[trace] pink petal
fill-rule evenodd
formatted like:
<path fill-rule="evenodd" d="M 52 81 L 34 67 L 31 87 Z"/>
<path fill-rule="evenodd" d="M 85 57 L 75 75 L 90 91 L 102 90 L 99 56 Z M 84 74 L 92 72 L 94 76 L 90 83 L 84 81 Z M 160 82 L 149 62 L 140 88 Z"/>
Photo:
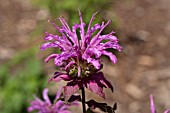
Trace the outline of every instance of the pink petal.
<path fill-rule="evenodd" d="M 62 89 L 63 87 L 61 85 L 56 94 L 55 100 L 59 99 L 62 93 Z"/>
<path fill-rule="evenodd" d="M 117 58 L 116 57 L 113 53 L 105 51 L 101 51 L 103 52 L 101 53 L 109 57 L 112 62 L 115 63 L 117 62 Z"/>
<path fill-rule="evenodd" d="M 65 66 L 65 70 L 69 70 L 67 69 L 74 64 L 75 64 L 75 61 L 71 61 Z"/>
<path fill-rule="evenodd" d="M 150 95 L 150 105 L 151 113 L 156 113 L 156 112 L 154 104 L 153 95 Z"/>
<path fill-rule="evenodd" d="M 48 96 L 48 89 L 46 87 L 43 91 L 43 97 L 46 102 L 50 105 L 51 105 L 51 102 Z"/>
<path fill-rule="evenodd" d="M 70 76 L 64 73 L 59 72 L 55 72 L 54 76 L 51 77 L 48 82 L 49 82 L 53 81 L 58 82 L 62 80 L 67 81 L 71 80 L 71 78 L 69 77 Z"/>
<path fill-rule="evenodd" d="M 80 11 L 79 9 L 80 22 L 80 31 L 81 41 L 82 49 L 86 48 L 85 47 L 85 30 L 84 32 L 85 23 L 83 23 L 82 16 L 81 12 Z"/>
<path fill-rule="evenodd" d="M 169 109 L 164 112 L 165 113 L 170 113 L 170 109 Z"/>
<path fill-rule="evenodd" d="M 117 42 L 109 41 L 105 43 L 101 45 L 102 44 L 100 44 L 103 48 L 104 49 L 112 48 L 117 50 L 120 51 L 122 50 L 122 48 Z"/>
<path fill-rule="evenodd" d="M 55 47 L 60 47 L 58 45 L 51 42 L 47 42 L 47 43 L 42 44 L 40 48 L 42 51 L 48 48 Z"/>
<path fill-rule="evenodd" d="M 92 33 L 98 29 L 101 28 L 100 24 L 96 23 L 98 24 L 96 24 L 91 28 L 90 33 Z"/>
<path fill-rule="evenodd" d="M 46 36 L 45 35 L 44 40 L 48 40 L 46 41 L 51 40 L 55 39 L 52 34 L 50 34 L 47 32 L 45 32 Z"/>
<path fill-rule="evenodd" d="M 73 57 L 77 55 L 75 51 L 71 50 L 69 51 L 65 51 L 58 55 L 54 60 L 55 65 L 60 66 L 63 61 L 63 60 L 67 60 L 68 58 Z"/>
<path fill-rule="evenodd" d="M 90 43 L 90 45 L 95 45 L 97 41 L 97 44 L 99 40 L 99 42 L 102 41 L 98 39 L 101 33 L 106 26 L 108 26 L 109 23 L 110 25 L 111 20 L 110 20 L 104 25 L 102 25 L 100 30 L 93 38 Z M 103 22 L 102 24 L 104 24 Z"/>
<path fill-rule="evenodd" d="M 87 33 L 86 35 L 91 33 L 89 33 L 90 32 L 90 27 L 91 27 L 92 22 L 94 20 L 95 15 L 97 14 L 97 12 L 93 14 L 91 18 L 88 26 Z M 86 36 L 87 37 L 87 36 Z"/>
<path fill-rule="evenodd" d="M 82 76 L 81 75 L 81 68 L 82 67 L 78 66 L 78 77 Z"/>
<path fill-rule="evenodd" d="M 92 64 L 96 69 L 100 69 L 100 65 L 99 61 L 89 57 L 88 59 L 87 57 L 87 62 Z"/>
<path fill-rule="evenodd" d="M 50 59 L 55 58 L 59 55 L 57 54 L 52 54 L 46 58 L 45 60 L 46 64 Z"/>

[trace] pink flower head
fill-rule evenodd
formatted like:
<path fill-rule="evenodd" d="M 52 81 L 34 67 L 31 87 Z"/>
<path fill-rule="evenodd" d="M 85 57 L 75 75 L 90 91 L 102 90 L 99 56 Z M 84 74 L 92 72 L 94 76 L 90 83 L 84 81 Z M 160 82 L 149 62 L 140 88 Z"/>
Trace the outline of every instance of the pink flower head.
<path fill-rule="evenodd" d="M 55 48 L 59 48 L 62 52 L 59 54 L 53 54 L 47 57 L 45 60 L 47 63 L 50 59 L 54 58 L 54 61 L 55 65 L 60 67 L 63 69 L 68 70 L 74 68 L 76 68 L 77 72 L 77 75 L 81 76 L 78 73 L 87 69 L 83 69 L 85 64 L 86 67 L 90 65 L 93 65 L 96 69 L 100 69 L 101 65 L 100 60 L 101 55 L 105 55 L 109 57 L 114 64 L 117 60 L 115 55 L 106 50 L 110 48 L 115 49 L 120 51 L 122 47 L 118 44 L 118 40 L 115 35 L 113 37 L 114 32 L 108 33 L 110 34 L 101 35 L 101 33 L 105 27 L 109 25 L 111 21 L 110 19 L 107 23 L 102 22 L 102 24 L 95 24 L 92 28 L 91 26 L 92 22 L 94 19 L 95 14 L 93 14 L 88 26 L 86 33 L 85 30 L 85 23 L 83 22 L 81 13 L 79 13 L 80 17 L 80 24 L 76 24 L 70 28 L 63 17 L 59 19 L 62 25 L 60 29 L 56 24 L 52 22 L 52 23 L 61 34 L 61 36 L 50 34 L 46 32 L 46 35 L 44 39 L 44 40 L 49 42 L 42 44 L 41 49 L 42 50 L 53 47 Z M 79 31 L 81 39 L 78 39 L 77 29 Z M 100 31 L 94 36 L 93 37 L 93 33 L 98 30 Z M 106 39 L 106 42 L 101 42 Z"/>
<path fill-rule="evenodd" d="M 151 113 L 157 113 L 155 109 L 153 97 L 153 95 L 150 95 L 150 105 Z M 163 112 L 165 113 L 170 113 L 170 109 L 169 109 L 165 111 Z"/>
<path fill-rule="evenodd" d="M 58 82 L 61 80 L 69 81 L 66 87 L 64 87 L 65 95 L 67 97 L 76 92 L 79 88 L 83 87 L 87 87 L 88 89 L 101 96 L 104 97 L 103 88 L 110 88 L 113 92 L 113 88 L 111 84 L 104 78 L 103 73 L 99 71 L 102 67 L 101 61 L 100 59 L 102 55 L 108 56 L 113 63 L 117 63 L 117 59 L 115 55 L 111 52 L 107 51 L 107 49 L 114 49 L 120 51 L 121 51 L 121 47 L 118 43 L 118 40 L 116 36 L 113 36 L 114 32 L 112 31 L 111 33 L 103 35 L 101 34 L 104 29 L 107 26 L 111 23 L 111 19 L 106 23 L 102 22 L 102 25 L 98 24 L 98 23 L 91 27 L 92 21 L 94 20 L 95 14 L 93 14 L 91 19 L 87 27 L 87 30 L 85 30 L 85 23 L 83 22 L 81 14 L 79 10 L 80 22 L 80 24 L 75 24 L 70 28 L 63 17 L 58 19 L 62 25 L 63 26 L 59 27 L 53 22 L 52 23 L 59 33 L 61 33 L 61 36 L 50 34 L 46 32 L 45 40 L 49 42 L 42 44 L 41 49 L 42 50 L 53 47 L 55 48 L 59 48 L 62 52 L 58 54 L 53 54 L 49 56 L 45 59 L 45 63 L 46 62 L 53 58 L 54 60 L 54 64 L 59 67 L 63 70 L 67 72 L 65 73 L 56 72 L 52 78 L 51 77 L 50 81 L 54 80 L 54 81 Z M 94 34 L 95 31 L 98 31 L 98 33 Z"/>
<path fill-rule="evenodd" d="M 36 113 L 72 113 L 69 111 L 70 105 L 67 104 L 60 100 L 59 99 L 61 95 L 62 92 L 61 91 L 62 89 L 60 88 L 57 93 L 56 96 L 55 100 L 53 101 L 56 102 L 52 104 L 48 96 L 48 90 L 47 88 L 43 90 L 43 97 L 44 101 L 42 100 L 37 97 L 35 97 L 35 100 L 31 101 L 31 106 L 28 107 L 28 112 L 37 111 L 39 111 Z M 73 101 L 72 105 L 76 105 L 75 101 L 74 103 Z"/>

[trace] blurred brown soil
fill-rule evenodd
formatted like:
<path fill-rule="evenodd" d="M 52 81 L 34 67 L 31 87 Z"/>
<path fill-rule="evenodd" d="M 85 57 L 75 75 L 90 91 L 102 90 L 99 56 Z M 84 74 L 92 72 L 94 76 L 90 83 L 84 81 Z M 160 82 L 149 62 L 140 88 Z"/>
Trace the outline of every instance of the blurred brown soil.
<path fill-rule="evenodd" d="M 162 113 L 164 109 L 170 108 L 170 103 L 168 100 L 170 97 L 170 36 L 170 0 L 121 0 L 114 3 L 114 7 L 112 9 L 119 21 L 119 25 L 118 32 L 120 41 L 123 46 L 123 52 L 118 54 L 121 56 L 119 57 L 118 64 L 114 66 L 114 67 L 110 73 L 110 75 L 116 75 L 113 79 L 113 83 L 115 86 L 115 91 L 113 100 L 118 101 L 118 113 L 150 113 L 149 102 L 149 94 L 153 94 L 155 98 L 156 109 L 158 113 Z M 107 72 L 110 71 L 106 67 Z"/>
<path fill-rule="evenodd" d="M 31 38 L 32 40 L 31 33 L 36 27 L 38 23 L 38 21 L 43 20 L 47 20 L 47 17 L 48 13 L 46 10 L 42 9 L 38 9 L 32 6 L 31 1 L 32 0 L 0 0 L 0 36 L 1 34 L 0 43 L 0 64 L 4 63 L 6 61 L 11 58 L 17 53 L 25 49 L 25 50 L 34 45 L 30 43 Z M 38 42 L 34 42 L 32 43 L 36 43 Z M 40 45 L 39 43 L 38 46 Z"/>
<path fill-rule="evenodd" d="M 121 0 L 114 2 L 113 6 L 108 12 L 108 18 L 114 16 L 118 19 L 119 25 L 116 33 L 118 34 L 120 42 L 123 47 L 123 51 L 118 53 L 118 63 L 115 65 L 111 64 L 107 59 L 104 63 L 104 68 L 103 70 L 107 76 L 114 86 L 114 93 L 112 93 L 107 89 L 106 100 L 112 106 L 116 101 L 118 105 L 118 109 L 116 113 L 150 113 L 149 94 L 153 94 L 155 98 L 156 109 L 158 113 L 162 113 L 164 109 L 170 108 L 170 45 L 170 0 Z M 35 29 L 38 21 L 42 19 L 47 19 L 48 13 L 41 9 L 36 9 L 32 7 L 29 0 L 0 0 L 0 32 L 1 36 L 0 41 L 0 64 L 9 59 L 16 53 L 26 45 L 28 45 L 29 40 L 31 31 Z M 95 99 L 101 102 L 105 102 L 100 97 L 96 96 L 91 93 L 87 93 L 87 98 L 97 98 Z"/>

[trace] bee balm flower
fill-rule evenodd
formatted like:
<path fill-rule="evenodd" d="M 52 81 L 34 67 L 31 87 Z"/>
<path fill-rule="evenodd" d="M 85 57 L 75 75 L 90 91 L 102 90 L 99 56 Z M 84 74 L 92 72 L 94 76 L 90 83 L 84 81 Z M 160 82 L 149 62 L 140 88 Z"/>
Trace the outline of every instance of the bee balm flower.
<path fill-rule="evenodd" d="M 65 95 L 66 97 L 70 97 L 70 95 L 74 94 L 77 90 L 83 87 L 87 88 L 93 92 L 103 97 L 104 97 L 103 88 L 110 88 L 113 92 L 113 88 L 111 84 L 105 79 L 103 73 L 99 71 L 102 68 L 101 59 L 100 59 L 102 55 L 108 56 L 113 63 L 117 62 L 116 56 L 112 53 L 106 50 L 109 49 L 114 49 L 120 51 L 121 51 L 121 47 L 118 43 L 118 39 L 114 35 L 113 37 L 114 32 L 108 33 L 110 34 L 101 35 L 101 33 L 104 29 L 107 26 L 111 23 L 111 19 L 106 23 L 102 22 L 102 24 L 101 25 L 97 23 L 92 28 L 91 26 L 92 22 L 94 19 L 95 14 L 93 14 L 87 28 L 87 31 L 85 31 L 85 23 L 83 22 L 81 13 L 79 11 L 80 19 L 80 24 L 74 24 L 71 29 L 68 25 L 63 17 L 58 19 L 62 25 L 63 26 L 59 27 L 53 22 L 52 23 L 61 34 L 61 36 L 50 34 L 46 32 L 45 40 L 49 42 L 42 44 L 41 49 L 42 50 L 53 47 L 55 48 L 59 48 L 62 52 L 59 54 L 53 54 L 49 56 L 45 59 L 45 62 L 47 62 L 51 59 L 54 58 L 54 64 L 59 67 L 63 70 L 67 72 L 66 73 L 56 72 L 52 78 L 51 77 L 50 81 L 54 80 L 54 81 L 58 82 L 61 80 L 69 81 L 65 87 L 64 86 Z M 98 30 L 98 33 L 94 36 L 93 33 Z M 105 43 L 101 41 L 105 40 Z"/>
<path fill-rule="evenodd" d="M 59 100 L 60 97 L 62 92 L 61 91 L 61 87 L 58 91 L 56 95 L 56 97 L 53 104 L 51 102 L 47 94 L 48 93 L 48 89 L 47 88 L 43 90 L 43 95 L 44 101 L 39 99 L 39 98 L 36 97 L 35 100 L 31 101 L 31 105 L 32 106 L 28 107 L 28 112 L 37 111 L 39 111 L 36 113 L 72 113 L 69 111 L 70 105 L 63 102 L 64 101 Z M 72 105 L 77 105 L 77 103 L 75 102 L 73 102 Z"/>

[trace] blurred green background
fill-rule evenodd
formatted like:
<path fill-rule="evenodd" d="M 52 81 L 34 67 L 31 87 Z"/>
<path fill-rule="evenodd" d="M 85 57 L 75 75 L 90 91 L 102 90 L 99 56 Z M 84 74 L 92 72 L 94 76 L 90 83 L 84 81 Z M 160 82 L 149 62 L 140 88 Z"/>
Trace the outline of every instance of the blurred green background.
<path fill-rule="evenodd" d="M 50 94 L 55 94 L 57 87 L 66 83 L 51 84 L 47 84 L 48 78 L 53 75 L 56 69 L 52 61 L 47 64 L 43 63 L 46 56 L 56 51 L 53 49 L 49 49 L 43 52 L 38 49 L 43 42 L 44 32 L 47 31 L 50 33 L 57 33 L 56 30 L 48 21 L 62 16 L 66 19 L 70 26 L 79 22 L 78 8 L 82 12 L 83 20 L 88 23 L 92 14 L 98 11 L 98 13 L 93 24 L 112 19 L 112 24 L 105 29 L 103 33 L 108 33 L 112 31 L 115 31 L 123 48 L 123 52 L 116 52 L 118 59 L 118 63 L 115 65 L 110 63 L 109 59 L 104 57 L 104 67 L 103 71 L 107 77 L 114 86 L 114 93 L 112 93 L 108 90 L 106 90 L 106 101 L 97 96 L 87 90 L 87 99 L 95 98 L 98 102 L 106 102 L 112 106 L 116 101 L 118 104 L 118 109 L 116 113 L 150 113 L 149 102 L 149 94 L 153 94 L 155 98 L 156 109 L 158 113 L 170 107 L 170 102 L 166 100 L 169 99 L 170 95 L 170 38 L 170 0 L 104 0 L 30 0 L 0 0 L 0 70 L 0 113 L 26 113 L 29 102 L 33 99 L 33 95 L 41 96 L 43 88 L 48 87 L 50 88 Z M 80 112 L 79 109 L 73 109 L 74 112 Z M 56 23 L 60 25 L 60 23 L 56 21 Z"/>

